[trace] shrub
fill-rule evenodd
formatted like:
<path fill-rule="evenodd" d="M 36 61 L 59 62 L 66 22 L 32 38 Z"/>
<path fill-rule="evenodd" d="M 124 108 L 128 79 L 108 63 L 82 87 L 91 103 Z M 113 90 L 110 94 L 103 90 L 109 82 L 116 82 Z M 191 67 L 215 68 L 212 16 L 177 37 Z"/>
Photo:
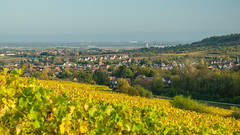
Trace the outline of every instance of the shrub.
<path fill-rule="evenodd" d="M 153 97 L 152 91 L 151 93 L 150 91 L 145 89 L 139 85 L 133 85 L 132 87 L 136 89 L 137 89 L 138 92 L 140 96 L 149 98 Z"/>
<path fill-rule="evenodd" d="M 133 87 L 129 87 L 128 91 L 128 95 L 133 96 L 140 96 L 140 94 L 138 90 L 139 89 L 137 89 Z"/>
<path fill-rule="evenodd" d="M 240 119 L 240 108 L 236 107 L 231 107 L 231 110 L 233 110 L 233 112 L 231 116 L 237 119 Z"/>
<path fill-rule="evenodd" d="M 127 81 L 123 79 L 119 79 L 118 81 L 117 79 L 118 87 L 118 91 L 122 93 L 127 93 L 127 95 L 130 87 L 131 87 Z"/>
<path fill-rule="evenodd" d="M 150 98 L 154 97 L 153 96 L 152 92 L 148 91 L 147 90 L 145 97 Z"/>
<path fill-rule="evenodd" d="M 182 109 L 195 111 L 198 112 L 207 113 L 209 112 L 207 108 L 208 106 L 205 104 L 197 102 L 193 100 L 189 97 L 185 97 L 181 95 L 177 96 L 175 96 L 171 102 L 171 103 L 174 107 Z"/>

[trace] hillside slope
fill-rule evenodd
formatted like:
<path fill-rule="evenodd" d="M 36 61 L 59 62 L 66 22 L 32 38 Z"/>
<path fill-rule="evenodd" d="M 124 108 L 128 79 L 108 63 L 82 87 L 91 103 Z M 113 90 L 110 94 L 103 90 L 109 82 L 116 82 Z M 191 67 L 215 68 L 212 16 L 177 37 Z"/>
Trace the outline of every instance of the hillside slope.
<path fill-rule="evenodd" d="M 203 134 L 207 133 L 214 134 L 223 134 L 240 133 L 240 121 L 230 117 L 223 117 L 230 114 L 231 112 L 227 110 L 216 108 L 212 108 L 217 114 L 207 114 L 178 109 L 171 106 L 168 100 L 158 99 L 149 99 L 111 92 L 107 87 L 103 86 L 83 84 L 71 82 L 57 81 L 37 81 L 33 78 L 20 78 L 19 75 L 22 71 L 14 70 L 10 75 L 5 71 L 1 72 L 0 79 L 1 100 L 0 109 L 0 119 L 1 123 L 0 128 L 0 133 L 5 134 L 26 134 L 30 133 L 37 134 L 41 133 L 54 134 L 81 134 L 85 133 L 90 134 L 134 134 L 174 134 L 178 133 L 183 134 Z"/>
<path fill-rule="evenodd" d="M 133 53 L 132 55 L 136 57 L 141 56 L 149 56 L 153 57 L 157 55 L 155 54 L 168 54 L 172 55 L 173 54 L 177 54 L 179 55 L 192 52 L 197 53 L 195 52 L 207 51 L 211 48 L 224 47 L 228 47 L 233 46 L 240 45 L 240 34 L 228 34 L 230 35 L 216 36 L 215 36 L 203 39 L 203 40 L 189 44 L 178 45 L 169 47 L 159 48 L 152 47 L 148 48 L 142 48 L 134 50 L 127 50 L 124 52 Z M 205 55 L 204 53 L 203 55 Z"/>
<path fill-rule="evenodd" d="M 199 46 L 197 47 L 204 46 L 225 46 L 236 45 L 240 44 L 240 34 L 229 34 L 231 35 L 215 36 L 208 38 L 206 38 L 198 42 L 195 42 L 190 45 L 192 46 Z"/>

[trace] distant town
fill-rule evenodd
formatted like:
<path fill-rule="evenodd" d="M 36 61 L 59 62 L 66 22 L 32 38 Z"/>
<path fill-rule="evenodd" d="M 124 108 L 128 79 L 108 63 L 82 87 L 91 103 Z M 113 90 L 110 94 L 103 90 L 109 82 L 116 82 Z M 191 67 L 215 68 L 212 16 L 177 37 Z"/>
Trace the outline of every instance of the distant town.
<path fill-rule="evenodd" d="M 158 69 L 166 70 L 171 71 L 175 68 L 184 68 L 186 64 L 186 61 L 182 62 L 172 61 L 165 60 L 160 58 L 160 59 L 142 58 L 130 56 L 126 53 L 123 53 L 124 51 L 116 49 L 107 49 L 92 48 L 84 51 L 77 49 L 70 49 L 67 47 L 55 47 L 57 48 L 38 50 L 20 50 L 8 49 L 0 50 L 0 69 L 7 68 L 11 71 L 15 68 L 19 69 L 21 68 L 26 70 L 22 76 L 28 77 L 32 76 L 35 72 L 41 73 L 46 68 L 51 74 L 52 79 L 57 77 L 60 73 L 61 74 L 65 68 L 72 71 L 85 71 L 94 72 L 100 69 L 107 72 L 112 83 L 116 83 L 116 78 L 113 74 L 113 68 L 116 66 L 124 66 L 122 65 L 130 66 L 134 66 L 142 68 L 148 67 Z M 209 70 L 218 69 L 226 69 L 230 70 L 239 68 L 239 59 L 237 54 L 235 60 L 235 61 L 228 58 L 216 58 L 205 62 L 205 64 Z M 156 48 L 160 49 L 166 46 L 157 46 L 156 44 L 150 45 L 147 42 L 142 48 Z M 193 61 L 188 63 L 188 64 L 192 66 L 196 66 L 200 65 L 204 63 L 204 61 Z M 148 77 L 144 80 L 150 81 Z M 131 80 L 127 79 L 130 84 Z M 150 79 L 152 82 L 153 77 Z M 166 79 L 170 81 L 170 78 Z M 108 69 L 111 68 L 111 70 Z"/>

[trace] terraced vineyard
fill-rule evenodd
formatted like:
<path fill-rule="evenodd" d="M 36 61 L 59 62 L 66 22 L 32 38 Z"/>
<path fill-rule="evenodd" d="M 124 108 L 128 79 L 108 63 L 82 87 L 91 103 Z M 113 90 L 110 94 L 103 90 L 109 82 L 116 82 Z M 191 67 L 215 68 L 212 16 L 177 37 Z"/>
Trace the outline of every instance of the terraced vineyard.
<path fill-rule="evenodd" d="M 50 81 L 38 81 L 33 78 L 20 78 L 21 71 L 15 70 L 10 74 L 7 74 L 6 69 L 0 74 L 0 96 L 2 100 L 0 102 L 0 134 L 26 134 L 30 133 L 37 134 L 119 134 L 208 134 L 240 134 L 240 121 L 228 116 L 232 113 L 230 110 L 221 109 L 219 108 L 209 107 L 213 114 L 200 113 L 173 108 L 168 100 L 158 99 L 150 99 L 139 97 L 130 96 L 112 92 L 108 87 L 95 85 L 82 84 L 70 82 Z"/>

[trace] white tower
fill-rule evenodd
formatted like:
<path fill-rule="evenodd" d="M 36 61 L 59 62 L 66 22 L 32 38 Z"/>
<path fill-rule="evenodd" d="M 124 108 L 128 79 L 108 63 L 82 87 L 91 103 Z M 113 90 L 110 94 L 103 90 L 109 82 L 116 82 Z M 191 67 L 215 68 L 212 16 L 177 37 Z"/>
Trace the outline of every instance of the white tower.
<path fill-rule="evenodd" d="M 145 48 L 148 48 L 148 43 L 146 43 L 145 46 Z"/>

